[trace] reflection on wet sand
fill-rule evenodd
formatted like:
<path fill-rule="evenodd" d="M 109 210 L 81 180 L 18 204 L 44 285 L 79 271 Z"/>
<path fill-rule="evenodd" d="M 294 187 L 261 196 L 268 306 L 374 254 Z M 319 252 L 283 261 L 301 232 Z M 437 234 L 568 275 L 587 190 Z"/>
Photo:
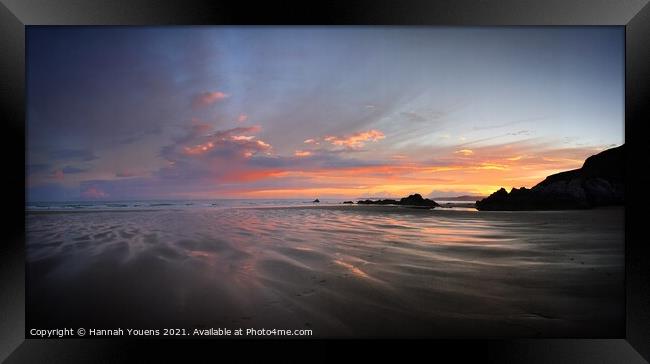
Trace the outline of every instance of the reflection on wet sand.
<path fill-rule="evenodd" d="M 621 334 L 623 317 L 623 209 L 510 213 L 438 210 L 410 210 L 376 206 L 249 208 L 66 213 L 29 213 L 27 220 L 28 247 L 28 314 L 31 322 L 44 326 L 149 327 L 241 327 L 312 328 L 315 336 L 334 337 L 415 336 L 438 337 L 532 337 L 609 336 Z"/>

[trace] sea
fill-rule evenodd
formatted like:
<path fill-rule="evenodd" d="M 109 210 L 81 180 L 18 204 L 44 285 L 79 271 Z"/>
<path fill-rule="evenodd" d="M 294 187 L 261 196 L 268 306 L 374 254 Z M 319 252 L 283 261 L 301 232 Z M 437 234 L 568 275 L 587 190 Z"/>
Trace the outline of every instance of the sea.
<path fill-rule="evenodd" d="M 320 206 L 339 205 L 346 201 L 355 201 L 368 199 L 364 197 L 355 199 L 319 199 L 318 203 L 308 199 L 218 199 L 208 200 L 204 199 L 196 200 L 135 200 L 113 201 L 66 201 L 44 202 L 28 202 L 26 205 L 26 210 L 31 211 L 39 211 L 43 210 L 58 211 L 83 210 L 114 210 L 125 209 L 146 210 L 150 209 L 159 210 L 169 209 L 206 208 L 223 208 L 266 207 L 313 206 L 317 204 Z M 467 204 L 472 202 L 458 201 L 435 200 L 440 204 Z M 383 199 L 385 198 L 371 198 L 372 200 Z"/>

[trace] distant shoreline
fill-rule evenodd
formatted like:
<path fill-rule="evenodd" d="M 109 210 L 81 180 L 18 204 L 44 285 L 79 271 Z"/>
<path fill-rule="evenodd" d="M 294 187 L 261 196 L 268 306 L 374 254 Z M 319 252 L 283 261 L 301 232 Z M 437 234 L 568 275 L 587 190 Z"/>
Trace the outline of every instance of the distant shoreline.
<path fill-rule="evenodd" d="M 256 209 L 271 210 L 275 209 L 279 210 L 294 209 L 316 209 L 349 211 L 353 210 L 366 213 L 378 212 L 383 213 L 433 214 L 450 213 L 457 217 L 459 213 L 484 214 L 509 214 L 524 215 L 528 213 L 564 213 L 569 212 L 588 213 L 591 211 L 596 211 L 617 210 L 624 209 L 624 206 L 605 206 L 588 209 L 523 210 L 515 210 L 493 211 L 488 210 L 482 211 L 472 207 L 459 206 L 453 207 L 438 207 L 434 209 L 426 209 L 395 205 L 357 205 L 337 203 L 338 204 L 325 204 L 282 206 L 231 206 L 212 209 L 208 207 L 197 209 L 191 211 L 198 212 L 206 212 L 233 209 Z M 25 210 L 26 215 L 42 215 L 100 213 L 139 213 L 168 212 L 172 211 L 181 212 L 190 210 L 180 207 L 165 209 L 73 209 L 65 210 L 61 209 L 41 210 Z"/>

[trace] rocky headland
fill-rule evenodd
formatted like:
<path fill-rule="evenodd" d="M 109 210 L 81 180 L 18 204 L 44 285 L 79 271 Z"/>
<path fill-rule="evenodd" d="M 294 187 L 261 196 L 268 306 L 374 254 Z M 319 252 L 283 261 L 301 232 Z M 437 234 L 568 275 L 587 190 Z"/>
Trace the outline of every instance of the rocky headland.
<path fill-rule="evenodd" d="M 562 172 L 549 176 L 543 181 L 529 189 L 523 187 L 519 189 L 514 188 L 508 193 L 503 187 L 488 197 L 476 202 L 476 209 L 483 210 L 506 211 L 511 210 L 546 210 L 569 209 L 585 209 L 602 206 L 624 205 L 625 155 L 625 149 L 623 145 L 602 152 L 587 158 L 582 167 L 578 169 Z"/>

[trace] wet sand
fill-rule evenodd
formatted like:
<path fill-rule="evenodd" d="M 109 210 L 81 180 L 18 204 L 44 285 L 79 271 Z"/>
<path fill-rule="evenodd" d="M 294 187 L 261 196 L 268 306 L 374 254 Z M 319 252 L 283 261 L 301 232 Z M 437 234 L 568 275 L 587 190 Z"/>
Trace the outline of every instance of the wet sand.
<path fill-rule="evenodd" d="M 421 210 L 386 206 L 339 206 L 324 206 L 135 211 L 31 212 L 27 213 L 28 292 L 28 327 L 165 328 L 244 328 L 312 329 L 315 337 L 422 337 L 467 338 L 528 337 L 620 337 L 624 331 L 624 210 L 619 208 L 578 211 L 521 212 L 484 212 L 450 209 Z"/>

